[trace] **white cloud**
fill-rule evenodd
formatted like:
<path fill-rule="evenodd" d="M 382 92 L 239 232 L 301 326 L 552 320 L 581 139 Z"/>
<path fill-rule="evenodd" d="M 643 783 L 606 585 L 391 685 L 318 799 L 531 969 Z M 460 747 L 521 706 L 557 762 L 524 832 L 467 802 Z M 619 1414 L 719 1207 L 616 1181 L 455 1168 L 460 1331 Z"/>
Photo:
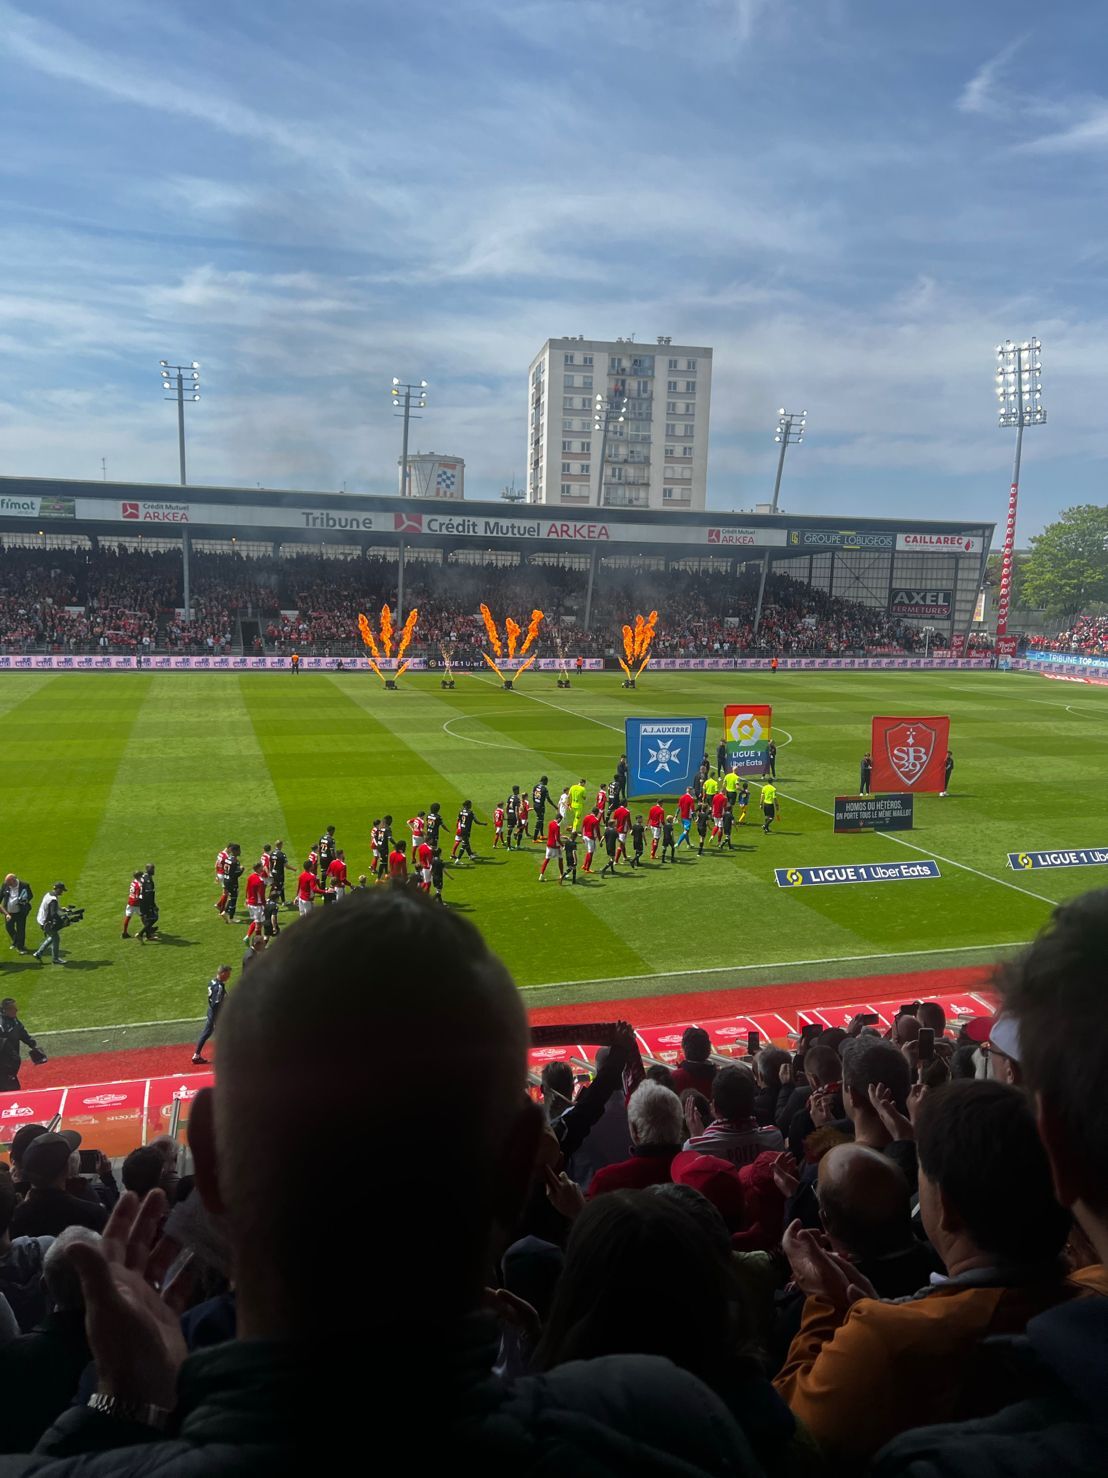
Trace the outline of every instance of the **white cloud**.
<path fill-rule="evenodd" d="M 1011 88 L 1005 91 L 1002 85 L 1009 64 L 1027 40 L 1025 36 L 1013 40 L 980 66 L 964 87 L 956 104 L 961 112 L 997 117 L 1011 114 L 1016 98 Z"/>

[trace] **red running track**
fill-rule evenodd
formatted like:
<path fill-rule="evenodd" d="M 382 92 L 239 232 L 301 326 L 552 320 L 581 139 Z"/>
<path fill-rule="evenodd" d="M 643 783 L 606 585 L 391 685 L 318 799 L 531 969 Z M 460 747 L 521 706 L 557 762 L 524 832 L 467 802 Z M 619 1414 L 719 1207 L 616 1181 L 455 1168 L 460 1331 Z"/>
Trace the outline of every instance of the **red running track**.
<path fill-rule="evenodd" d="M 770 1014 L 787 1019 L 774 1034 L 783 1037 L 796 1011 L 908 1001 L 920 998 L 953 998 L 972 992 L 990 991 L 991 967 L 964 968 L 697 992 L 688 994 L 649 996 L 603 1002 L 534 1008 L 528 1013 L 533 1024 L 567 1024 L 625 1019 L 640 1028 L 678 1025 L 733 1016 L 749 1017 Z M 24 1090 L 177 1075 L 198 1071 L 190 1066 L 193 1040 L 175 1045 L 138 1048 L 54 1058 L 41 1069 L 25 1066 L 22 1076 Z"/>

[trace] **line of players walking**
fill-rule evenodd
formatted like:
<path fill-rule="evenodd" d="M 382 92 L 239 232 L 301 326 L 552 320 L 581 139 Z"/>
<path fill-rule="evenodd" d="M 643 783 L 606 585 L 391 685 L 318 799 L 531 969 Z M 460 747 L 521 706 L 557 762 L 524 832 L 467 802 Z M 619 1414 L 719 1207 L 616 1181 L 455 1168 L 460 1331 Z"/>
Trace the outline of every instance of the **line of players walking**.
<path fill-rule="evenodd" d="M 534 787 L 529 798 L 519 794 L 519 786 L 495 809 L 493 846 L 519 847 L 531 821 L 535 822 L 532 840 L 541 841 L 545 832 L 545 853 L 539 872 L 539 882 L 545 881 L 550 862 L 558 862 L 559 882 L 576 883 L 579 838 L 584 848 L 583 874 L 593 873 L 593 862 L 603 848 L 604 862 L 599 875 L 614 874 L 621 860 L 634 870 L 643 864 L 649 831 L 650 859 L 675 862 L 681 846 L 694 850 L 693 827 L 696 831 L 696 853 L 702 856 L 706 847 L 733 850 L 732 827 L 746 823 L 750 800 L 749 782 L 727 763 L 726 747 L 719 745 L 715 774 L 706 753 L 694 780 L 669 812 L 658 800 L 648 809 L 645 821 L 641 811 L 633 816 L 626 803 L 627 763 L 622 755 L 611 783 L 598 789 L 591 808 L 586 812 L 588 794 L 585 777 L 563 789 L 555 806 L 545 774 Z M 768 834 L 779 811 L 776 788 L 770 779 L 761 788 L 762 831 Z M 769 762 L 771 775 L 775 774 L 775 751 Z M 553 806 L 554 814 L 546 821 L 547 806 Z"/>
<path fill-rule="evenodd" d="M 751 802 L 749 782 L 727 764 L 726 747 L 719 744 L 715 774 L 706 753 L 695 778 L 670 812 L 657 800 L 646 813 L 633 816 L 627 805 L 627 756 L 621 756 L 612 781 L 598 790 L 589 809 L 586 778 L 565 786 L 555 804 L 544 774 L 526 795 L 518 785 L 494 807 L 492 849 L 522 850 L 524 839 L 546 843 L 538 881 L 545 881 L 550 862 L 557 861 L 559 882 L 577 882 L 579 843 L 584 847 L 583 873 L 590 874 L 602 848 L 605 860 L 599 874 L 615 873 L 620 861 L 635 869 L 642 865 L 649 835 L 649 858 L 676 862 L 679 848 L 686 846 L 702 855 L 707 847 L 731 850 L 733 826 L 745 824 Z M 282 840 L 264 846 L 248 872 L 238 843 L 230 843 L 217 854 L 214 875 L 221 894 L 214 906 L 227 923 L 236 923 L 241 881 L 244 875 L 248 929 L 243 943 L 257 950 L 279 932 L 282 907 L 309 913 L 320 899 L 325 906 L 372 884 L 365 873 L 351 883 L 343 850 L 337 845 L 334 826 L 330 824 L 306 858 L 297 877 L 294 899 L 286 900 L 286 882 L 291 866 Z M 443 856 L 443 813 L 438 801 L 407 819 L 410 844 L 395 832 L 392 814 L 374 818 L 371 831 L 372 881 L 417 886 L 442 903 L 448 864 L 477 859 L 471 842 L 474 826 L 486 827 L 467 798 L 457 814 L 449 860 Z M 768 834 L 778 812 L 774 751 L 767 759 L 768 780 L 761 788 L 762 831 Z"/>

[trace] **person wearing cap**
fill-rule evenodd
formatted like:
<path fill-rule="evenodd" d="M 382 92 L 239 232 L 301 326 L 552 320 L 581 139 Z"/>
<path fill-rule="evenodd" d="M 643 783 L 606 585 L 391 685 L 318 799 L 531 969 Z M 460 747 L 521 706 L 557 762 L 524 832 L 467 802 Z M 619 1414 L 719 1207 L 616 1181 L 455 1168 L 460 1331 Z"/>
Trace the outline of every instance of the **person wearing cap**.
<path fill-rule="evenodd" d="M 60 965 L 65 963 L 60 953 L 59 937 L 62 924 L 58 899 L 60 894 L 67 891 L 65 883 L 59 881 L 43 896 L 37 914 L 37 921 L 44 934 L 43 942 L 33 953 L 33 958 L 41 961 L 43 955 L 49 948 L 53 964 Z"/>
<path fill-rule="evenodd" d="M 14 1092 L 22 1090 L 19 1077 L 21 1059 L 20 1044 L 25 1045 L 32 1054 L 38 1052 L 37 1042 L 30 1035 L 18 1016 L 18 1006 L 13 998 L 7 997 L 0 1001 L 0 1092 Z M 46 1061 L 42 1055 L 39 1060 Z"/>
<path fill-rule="evenodd" d="M 991 1076 L 999 1081 L 1018 1087 L 1023 1083 L 1019 1029 L 1017 1019 L 1009 1013 L 999 1013 L 990 1025 L 987 1045 L 990 1053 Z"/>
<path fill-rule="evenodd" d="M 80 1144 L 80 1135 L 72 1130 L 59 1133 L 45 1133 L 36 1137 L 22 1154 L 22 1171 L 29 1188 L 25 1197 L 12 1216 L 10 1231 L 13 1238 L 21 1236 L 56 1236 L 68 1226 L 84 1226 L 100 1232 L 107 1222 L 107 1211 L 97 1200 L 73 1195 L 67 1189 L 72 1158 Z"/>

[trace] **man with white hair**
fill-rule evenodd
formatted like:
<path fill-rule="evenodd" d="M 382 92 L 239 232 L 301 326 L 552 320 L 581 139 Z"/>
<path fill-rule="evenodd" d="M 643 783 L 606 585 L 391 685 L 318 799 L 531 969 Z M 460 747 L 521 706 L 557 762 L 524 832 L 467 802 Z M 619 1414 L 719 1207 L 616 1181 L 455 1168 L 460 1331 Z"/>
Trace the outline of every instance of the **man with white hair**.
<path fill-rule="evenodd" d="M 681 1151 L 685 1130 L 681 1101 L 673 1091 L 648 1078 L 638 1085 L 627 1104 L 627 1117 L 632 1147 L 630 1158 L 596 1170 L 589 1187 L 589 1199 L 608 1191 L 645 1188 L 651 1185 L 666 1183 L 671 1179 L 670 1167 L 675 1155 Z"/>
<path fill-rule="evenodd" d="M 52 1423 L 72 1402 L 82 1375 L 91 1358 L 85 1330 L 85 1310 L 81 1281 L 70 1255 L 74 1243 L 100 1243 L 100 1233 L 84 1226 L 74 1225 L 62 1230 L 45 1252 L 42 1276 L 49 1311 L 44 1321 L 31 1333 L 23 1334 L 0 1347 L 0 1387 L 4 1392 L 4 1418 L 0 1426 L 0 1453 L 28 1452 Z"/>

